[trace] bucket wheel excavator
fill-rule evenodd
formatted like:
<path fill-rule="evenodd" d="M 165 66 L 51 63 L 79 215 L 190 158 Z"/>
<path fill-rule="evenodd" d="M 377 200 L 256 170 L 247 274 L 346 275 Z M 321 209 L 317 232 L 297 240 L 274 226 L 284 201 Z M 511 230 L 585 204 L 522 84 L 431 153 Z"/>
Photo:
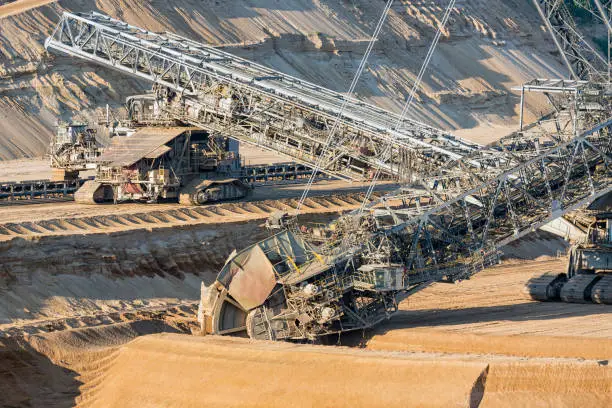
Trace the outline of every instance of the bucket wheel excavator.
<path fill-rule="evenodd" d="M 202 286 L 199 320 L 205 333 L 240 335 L 269 340 L 313 340 L 326 335 L 369 328 L 394 315 L 400 301 L 435 281 L 457 282 L 499 262 L 499 248 L 568 213 L 612 192 L 612 91 L 598 56 L 578 60 L 581 48 L 567 46 L 567 40 L 584 45 L 580 37 L 574 36 L 575 26 L 565 27 L 567 14 L 554 12 L 560 1 L 535 1 L 569 67 L 570 80 L 535 80 L 522 90 L 549 95 L 557 126 L 542 126 L 513 133 L 492 146 L 476 146 L 440 131 L 249 62 L 178 36 L 149 33 L 99 14 L 77 15 L 65 13 L 54 34 L 46 42 L 47 47 L 140 76 L 174 89 L 184 97 L 167 102 L 163 109 L 177 118 L 205 130 L 280 151 L 309 164 L 324 162 L 320 170 L 344 179 L 357 179 L 373 172 L 394 175 L 405 182 L 403 187 L 373 201 L 368 193 L 361 208 L 338 218 L 326 233 L 314 239 L 293 221 L 271 237 L 231 254 L 214 281 Z M 338 128 L 336 137 L 326 142 L 329 130 Z M 199 201 L 199 194 L 190 194 L 184 199 Z"/>
<path fill-rule="evenodd" d="M 556 113 L 554 127 L 537 126 L 530 130 L 525 129 L 501 139 L 496 145 L 470 153 L 441 168 L 420 173 L 420 183 L 414 183 L 335 221 L 328 240 L 312 240 L 298 228 L 290 228 L 231 255 L 214 282 L 203 286 L 199 317 L 204 333 L 245 335 L 255 339 L 292 340 L 311 340 L 325 335 L 368 328 L 393 315 L 400 301 L 434 281 L 460 281 L 499 261 L 498 248 L 569 212 L 582 208 L 600 197 L 608 197 L 612 189 L 612 90 L 608 77 L 608 63 L 593 51 L 576 32 L 577 28 L 563 2 L 534 1 L 560 49 L 571 76 L 570 80 L 534 80 L 521 90 L 546 94 Z M 573 247 L 567 273 L 548 275 L 531 281 L 527 287 L 534 299 L 609 302 L 611 275 L 605 274 L 612 266 L 611 220 L 608 214 L 599 214 L 591 227 L 589 243 Z"/>

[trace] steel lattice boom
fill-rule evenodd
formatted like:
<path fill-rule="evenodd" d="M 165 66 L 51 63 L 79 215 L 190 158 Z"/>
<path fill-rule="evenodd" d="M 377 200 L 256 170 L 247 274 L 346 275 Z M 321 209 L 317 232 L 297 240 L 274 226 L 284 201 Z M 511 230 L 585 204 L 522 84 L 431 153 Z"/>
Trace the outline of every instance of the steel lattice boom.
<path fill-rule="evenodd" d="M 447 270 L 450 265 L 462 262 L 467 271 L 456 270 L 454 274 L 460 277 L 466 272 L 473 273 L 473 258 L 519 238 L 548 222 L 588 203 L 612 190 L 612 134 L 612 116 L 575 137 L 545 145 L 528 144 L 501 152 L 506 164 L 495 171 L 477 172 L 465 171 L 461 163 L 465 158 L 442 170 L 430 180 L 439 187 L 412 196 L 401 205 L 385 210 L 374 211 L 379 227 L 374 235 L 381 239 L 399 240 L 402 244 L 396 244 L 395 256 L 415 272 L 424 269 L 445 270 L 444 275 L 453 275 Z"/>
<path fill-rule="evenodd" d="M 307 165 L 313 165 L 322 150 L 327 134 L 345 99 L 343 95 L 240 58 L 215 48 L 169 33 L 159 35 L 97 13 L 92 12 L 85 15 L 64 13 L 57 27 L 45 44 L 46 48 L 88 60 L 148 80 L 157 85 L 158 99 L 162 108 L 173 117 L 211 131 L 279 152 Z M 477 149 L 477 145 L 460 139 L 446 132 L 412 120 L 404 120 L 397 130 L 398 115 L 350 98 L 322 171 L 344 179 L 365 179 L 373 169 L 381 167 L 386 174 L 407 179 L 414 173 L 425 173 L 441 164 L 449 162 Z M 392 152 L 379 159 L 386 146 L 392 146 Z"/>
<path fill-rule="evenodd" d="M 537 79 L 520 87 L 521 92 L 540 92 L 548 97 L 553 113 L 529 127 L 520 126 L 519 131 L 486 148 L 469 143 L 437 129 L 409 120 L 395 131 L 396 114 L 350 99 L 338 135 L 327 158 L 325 172 L 345 179 L 361 179 L 376 167 L 411 182 L 379 200 L 373 206 L 338 218 L 332 225 L 316 232 L 294 227 L 230 256 L 214 284 L 203 292 L 203 314 L 209 314 L 212 333 L 227 334 L 246 330 L 253 339 L 301 339 L 369 327 L 395 313 L 398 300 L 432 280 L 464 278 L 497 261 L 498 248 L 612 190 L 612 122 L 611 85 L 606 83 L 608 64 L 579 34 L 563 1 L 534 1 L 574 77 L 570 80 Z M 328 131 L 343 103 L 345 96 L 172 34 L 157 35 L 96 13 L 81 15 L 66 13 L 45 47 L 133 74 L 156 84 L 158 106 L 172 117 L 213 132 L 281 152 L 312 166 L 321 152 Z"/>
<path fill-rule="evenodd" d="M 564 0 L 532 0 L 539 13 L 563 59 L 571 75 L 571 79 L 580 80 L 591 80 L 599 82 L 604 82 L 608 80 L 609 76 L 608 62 L 580 32 Z M 584 0 L 584 7 L 590 10 L 590 1 Z M 604 23 L 609 25 L 608 19 L 604 16 Z"/>

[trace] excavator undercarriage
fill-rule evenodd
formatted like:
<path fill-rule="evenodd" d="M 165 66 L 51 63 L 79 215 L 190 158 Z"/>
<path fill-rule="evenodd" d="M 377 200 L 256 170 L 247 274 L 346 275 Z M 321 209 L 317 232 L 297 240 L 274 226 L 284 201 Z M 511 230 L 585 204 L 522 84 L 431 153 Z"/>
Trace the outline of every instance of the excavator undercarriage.
<path fill-rule="evenodd" d="M 570 248 L 568 255 L 567 273 L 549 273 L 531 280 L 527 284 L 526 291 L 534 300 L 543 301 L 561 301 L 571 303 L 587 303 L 612 304 L 612 213 L 602 212 L 595 215 L 595 220 L 588 229 L 585 242 L 576 244 Z"/>

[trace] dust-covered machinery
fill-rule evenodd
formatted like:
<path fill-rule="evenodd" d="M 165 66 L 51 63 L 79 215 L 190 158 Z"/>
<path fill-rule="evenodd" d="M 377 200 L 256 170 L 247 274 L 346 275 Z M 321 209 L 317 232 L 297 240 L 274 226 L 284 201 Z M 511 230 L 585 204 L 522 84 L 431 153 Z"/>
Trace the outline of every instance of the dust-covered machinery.
<path fill-rule="evenodd" d="M 390 317 L 398 309 L 399 293 L 408 287 L 404 266 L 391 264 L 361 264 L 356 257 L 349 255 L 331 260 L 321 254 L 298 234 L 288 231 L 283 231 L 230 257 L 214 283 L 209 287 L 203 287 L 200 315 L 203 328 L 207 333 L 226 334 L 242 332 L 255 339 L 280 340 L 313 340 L 320 336 L 370 327 Z"/>
<path fill-rule="evenodd" d="M 588 229 L 585 241 L 574 244 L 569 251 L 567 269 L 567 273 L 549 273 L 531 280 L 527 283 L 526 290 L 534 300 L 545 301 L 560 300 L 573 303 L 586 303 L 591 302 L 603 304 L 612 304 L 612 212 L 598 212 L 593 216 L 593 220 Z"/>
<path fill-rule="evenodd" d="M 96 130 L 84 123 L 71 122 L 73 123 L 60 123 L 52 140 L 50 148 L 50 160 L 53 171 L 53 180 L 68 180 L 78 178 L 80 171 L 90 170 L 96 168 L 95 162 L 101 154 L 103 150 L 98 144 L 96 140 Z"/>
<path fill-rule="evenodd" d="M 216 201 L 236 199 L 245 197 L 251 188 L 243 182 L 232 176 L 240 171 L 240 158 L 237 144 L 226 138 L 211 135 L 207 132 L 194 128 L 176 127 L 141 127 L 130 135 L 113 137 L 112 142 L 101 156 L 97 158 L 97 173 L 94 180 L 87 181 L 75 195 L 75 201 L 83 203 L 100 203 L 106 201 L 118 202 L 132 200 L 151 202 L 156 202 L 161 199 L 173 199 L 187 205 L 199 205 Z"/>
<path fill-rule="evenodd" d="M 313 339 L 323 335 L 370 327 L 393 314 L 399 301 L 434 281 L 459 281 L 499 261 L 497 249 L 568 213 L 612 192 L 612 117 L 611 90 L 606 61 L 590 48 L 585 58 L 580 47 L 589 47 L 583 38 L 573 35 L 576 26 L 569 22 L 564 2 L 534 0 L 570 72 L 571 80 L 535 80 L 523 86 L 520 92 L 540 92 L 548 97 L 554 112 L 528 129 L 521 122 L 520 131 L 504 138 L 489 148 L 480 148 L 434 169 L 422 169 L 418 181 L 336 220 L 323 239 L 308 237 L 301 228 L 292 227 L 229 257 L 214 283 L 203 287 L 199 317 L 204 333 L 224 334 L 243 333 L 255 339 Z M 609 221 L 601 218 L 592 226 L 598 238 L 574 249 L 570 264 L 571 279 L 565 284 L 563 277 L 554 276 L 544 285 L 534 282 L 542 297 L 555 296 L 585 300 L 587 295 L 603 303 L 608 297 L 608 276 L 600 273 L 607 270 L 610 244 Z"/>
<path fill-rule="evenodd" d="M 520 127 L 520 131 L 502 139 L 494 146 L 479 146 L 439 130 L 245 60 L 218 49 L 170 33 L 156 34 L 94 12 L 85 14 L 65 13 L 44 47 L 109 67 L 154 82 L 153 112 L 157 109 L 171 118 L 219 134 L 280 152 L 306 165 L 323 164 L 321 171 L 345 180 L 375 180 L 379 173 L 402 181 L 406 186 L 372 203 L 366 199 L 360 209 L 343 217 L 313 240 L 299 228 L 290 228 L 230 256 L 213 284 L 203 288 L 200 321 L 205 332 L 219 334 L 243 333 L 257 339 L 312 339 L 329 334 L 370 327 L 395 313 L 398 301 L 433 281 L 460 281 L 498 261 L 498 248 L 612 191 L 612 112 L 609 62 L 578 35 L 562 1 L 533 0 L 570 72 L 570 79 L 536 80 L 521 88 L 521 92 L 540 92 L 548 97 L 553 111 L 550 123 L 538 122 L 531 130 Z M 164 156 L 162 151 L 153 150 L 141 157 L 151 160 Z M 610 32 L 609 18 L 603 10 L 599 10 Z M 115 186 L 136 184 L 121 179 Z"/>

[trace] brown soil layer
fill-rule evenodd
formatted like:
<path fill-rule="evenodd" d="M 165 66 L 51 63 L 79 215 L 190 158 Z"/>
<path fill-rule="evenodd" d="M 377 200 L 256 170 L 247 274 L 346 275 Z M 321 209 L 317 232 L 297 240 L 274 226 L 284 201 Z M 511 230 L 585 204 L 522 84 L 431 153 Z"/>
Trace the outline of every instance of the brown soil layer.
<path fill-rule="evenodd" d="M 275 212 L 281 211 L 291 213 L 296 212 L 303 185 L 262 186 L 246 201 L 200 206 L 184 206 L 177 204 L 150 204 L 90 205 L 73 203 L 59 203 L 18 205 L 0 208 L 0 242 L 16 238 L 106 233 L 163 227 L 240 222 L 264 220 Z M 319 214 L 343 212 L 359 208 L 364 198 L 363 185 L 357 183 L 353 187 L 341 182 L 325 182 L 316 184 L 310 197 L 306 199 L 300 213 L 305 214 Z M 381 188 L 393 188 L 392 184 L 384 184 Z M 371 199 L 376 199 L 380 193 L 375 192 Z"/>

